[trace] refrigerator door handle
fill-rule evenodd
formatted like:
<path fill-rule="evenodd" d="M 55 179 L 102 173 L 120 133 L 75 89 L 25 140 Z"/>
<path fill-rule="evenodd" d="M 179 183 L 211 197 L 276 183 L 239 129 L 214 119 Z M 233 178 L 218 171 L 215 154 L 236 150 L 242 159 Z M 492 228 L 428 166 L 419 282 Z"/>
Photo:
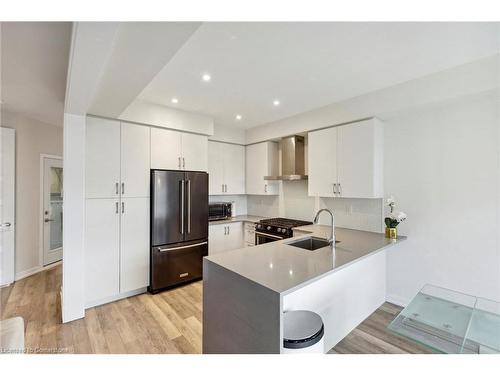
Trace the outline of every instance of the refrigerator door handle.
<path fill-rule="evenodd" d="M 187 225 L 187 233 L 189 234 L 191 231 L 191 180 L 187 180 Z"/>
<path fill-rule="evenodd" d="M 181 180 L 180 183 L 181 187 L 180 188 L 181 200 L 180 198 L 181 206 L 181 211 L 180 215 L 181 223 L 180 233 L 183 234 L 184 234 L 184 221 L 185 209 L 184 205 L 185 197 L 185 180 Z"/>
<path fill-rule="evenodd" d="M 170 248 L 163 248 L 159 247 L 158 250 L 161 252 L 171 251 L 176 250 L 185 249 L 199 246 L 208 244 L 208 242 L 206 241 L 198 243 L 189 245 L 176 247 Z"/>

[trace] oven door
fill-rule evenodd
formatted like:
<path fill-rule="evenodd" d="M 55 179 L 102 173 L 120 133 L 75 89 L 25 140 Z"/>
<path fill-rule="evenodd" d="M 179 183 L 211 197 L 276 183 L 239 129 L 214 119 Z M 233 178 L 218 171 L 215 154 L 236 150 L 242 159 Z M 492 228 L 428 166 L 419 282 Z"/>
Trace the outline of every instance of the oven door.
<path fill-rule="evenodd" d="M 278 241 L 284 239 L 284 237 L 276 235 L 269 234 L 255 231 L 255 245 L 259 245 L 271 242 Z"/>

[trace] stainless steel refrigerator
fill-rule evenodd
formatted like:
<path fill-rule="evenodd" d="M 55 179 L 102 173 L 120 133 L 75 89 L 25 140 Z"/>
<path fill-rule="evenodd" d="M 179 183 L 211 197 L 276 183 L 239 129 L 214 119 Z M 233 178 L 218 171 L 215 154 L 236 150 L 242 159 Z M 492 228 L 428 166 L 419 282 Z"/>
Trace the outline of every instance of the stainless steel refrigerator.
<path fill-rule="evenodd" d="M 208 174 L 204 172 L 172 171 L 164 170 L 151 170 L 151 214 L 150 229 L 151 233 L 150 280 L 149 291 L 153 293 L 165 288 L 202 278 L 202 257 L 208 255 Z"/>

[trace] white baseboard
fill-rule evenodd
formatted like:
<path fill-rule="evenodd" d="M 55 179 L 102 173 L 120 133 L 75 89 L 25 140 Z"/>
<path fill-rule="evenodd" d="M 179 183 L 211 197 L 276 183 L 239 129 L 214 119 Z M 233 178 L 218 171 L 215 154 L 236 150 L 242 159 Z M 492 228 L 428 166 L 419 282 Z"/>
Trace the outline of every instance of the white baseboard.
<path fill-rule="evenodd" d="M 403 307 L 405 307 L 410 303 L 411 299 L 408 299 L 400 296 L 394 295 L 386 295 L 386 301 L 393 304 Z"/>
<path fill-rule="evenodd" d="M 62 260 L 57 262 L 53 263 L 46 266 L 37 266 L 30 269 L 18 272 L 15 275 L 15 281 L 17 281 L 35 274 L 55 267 L 61 264 L 62 264 Z"/>

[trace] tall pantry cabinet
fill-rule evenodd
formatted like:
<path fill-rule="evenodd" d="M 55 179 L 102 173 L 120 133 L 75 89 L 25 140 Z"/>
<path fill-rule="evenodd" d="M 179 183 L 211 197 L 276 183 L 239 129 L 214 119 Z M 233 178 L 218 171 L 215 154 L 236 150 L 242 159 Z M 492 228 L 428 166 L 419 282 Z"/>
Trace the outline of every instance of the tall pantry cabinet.
<path fill-rule="evenodd" d="M 87 307 L 103 303 L 121 294 L 147 287 L 149 280 L 149 188 L 150 154 L 150 127 L 93 117 L 88 117 L 86 129 L 86 209 L 85 232 L 85 298 Z"/>

